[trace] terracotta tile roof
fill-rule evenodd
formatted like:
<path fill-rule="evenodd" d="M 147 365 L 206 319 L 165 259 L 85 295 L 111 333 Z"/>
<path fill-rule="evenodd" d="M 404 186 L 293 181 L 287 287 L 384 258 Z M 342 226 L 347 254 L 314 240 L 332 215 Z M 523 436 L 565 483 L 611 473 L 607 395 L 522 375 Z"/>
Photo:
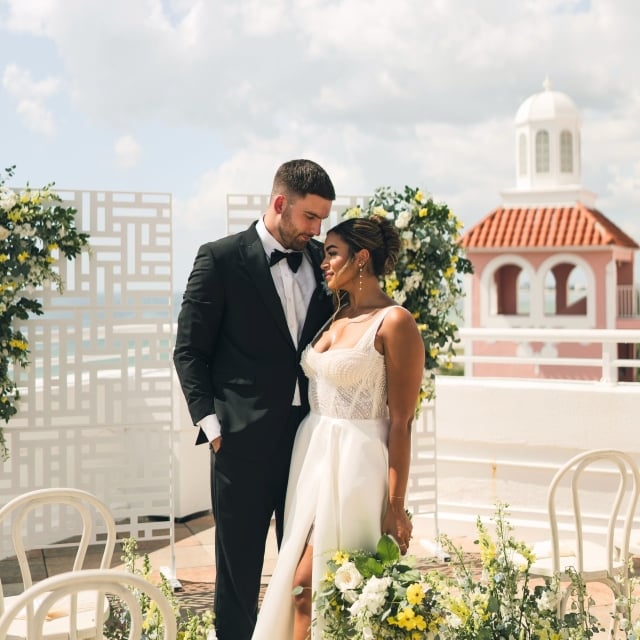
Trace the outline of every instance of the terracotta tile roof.
<path fill-rule="evenodd" d="M 638 244 L 596 209 L 587 208 L 579 202 L 571 206 L 517 208 L 498 208 L 494 210 L 462 236 L 461 245 L 466 248 L 533 247 L 602 246 L 622 246 L 632 248 L 639 248 Z"/>

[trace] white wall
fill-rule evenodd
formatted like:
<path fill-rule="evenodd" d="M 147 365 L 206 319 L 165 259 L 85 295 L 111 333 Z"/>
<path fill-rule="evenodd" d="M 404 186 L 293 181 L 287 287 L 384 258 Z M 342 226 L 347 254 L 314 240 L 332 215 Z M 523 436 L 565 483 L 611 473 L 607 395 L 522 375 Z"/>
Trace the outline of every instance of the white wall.
<path fill-rule="evenodd" d="M 546 532 L 546 491 L 555 471 L 572 456 L 584 450 L 599 448 L 617 448 L 632 453 L 640 463 L 640 385 L 607 385 L 598 383 L 578 382 L 473 379 L 460 377 L 439 377 L 437 381 L 436 408 L 436 424 L 438 448 L 438 499 L 440 532 L 453 534 L 474 531 L 476 516 L 493 514 L 496 501 L 508 502 L 514 525 L 529 537 L 543 537 Z M 604 505 L 595 494 L 590 509 L 593 527 L 603 523 Z"/>

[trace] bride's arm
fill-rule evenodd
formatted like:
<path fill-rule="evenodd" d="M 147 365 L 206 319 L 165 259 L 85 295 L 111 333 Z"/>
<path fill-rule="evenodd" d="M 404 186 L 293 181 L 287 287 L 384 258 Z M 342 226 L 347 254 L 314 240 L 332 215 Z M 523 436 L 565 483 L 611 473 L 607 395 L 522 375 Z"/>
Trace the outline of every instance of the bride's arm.
<path fill-rule="evenodd" d="M 389 455 L 388 502 L 382 525 L 382 532 L 392 534 L 400 546 L 402 553 L 406 553 L 411 535 L 412 525 L 405 511 L 405 501 L 408 481 L 411 451 L 411 426 L 417 405 L 423 373 L 425 359 L 423 342 L 414 319 L 406 309 L 398 307 L 389 312 L 382 323 L 376 339 L 377 346 L 382 346 L 387 374 L 388 402 L 390 425 L 388 447 Z"/>

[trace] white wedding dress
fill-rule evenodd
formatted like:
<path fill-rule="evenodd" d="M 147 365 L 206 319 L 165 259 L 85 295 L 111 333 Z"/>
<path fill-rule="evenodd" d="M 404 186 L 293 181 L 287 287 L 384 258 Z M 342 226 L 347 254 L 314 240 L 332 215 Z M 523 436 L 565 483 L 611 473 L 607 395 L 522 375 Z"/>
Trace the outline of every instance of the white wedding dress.
<path fill-rule="evenodd" d="M 376 333 L 390 307 L 386 307 L 377 312 L 354 347 L 331 349 L 321 353 L 308 346 L 302 354 L 302 366 L 309 379 L 309 395 L 311 411 L 300 426 L 294 444 L 285 511 L 285 526 L 283 540 L 276 565 L 261 607 L 252 640 L 291 640 L 293 625 L 293 576 L 312 527 L 311 541 L 314 549 L 312 587 L 314 593 L 327 570 L 326 563 L 336 550 L 374 550 L 381 535 L 381 523 L 388 485 L 388 419 L 386 375 L 383 356 L 373 347 Z M 317 624 L 312 627 L 312 638 L 321 638 L 320 628 Z"/>

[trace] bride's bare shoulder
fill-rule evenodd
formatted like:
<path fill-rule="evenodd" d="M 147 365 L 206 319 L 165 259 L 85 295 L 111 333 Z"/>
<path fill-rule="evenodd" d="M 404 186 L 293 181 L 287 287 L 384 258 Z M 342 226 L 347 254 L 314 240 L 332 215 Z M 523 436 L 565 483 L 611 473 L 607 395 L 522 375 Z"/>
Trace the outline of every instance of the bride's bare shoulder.
<path fill-rule="evenodd" d="M 411 312 L 405 308 L 399 305 L 392 305 L 386 313 L 381 324 L 379 332 L 382 335 L 409 331 L 413 333 L 418 331 L 415 319 Z"/>

